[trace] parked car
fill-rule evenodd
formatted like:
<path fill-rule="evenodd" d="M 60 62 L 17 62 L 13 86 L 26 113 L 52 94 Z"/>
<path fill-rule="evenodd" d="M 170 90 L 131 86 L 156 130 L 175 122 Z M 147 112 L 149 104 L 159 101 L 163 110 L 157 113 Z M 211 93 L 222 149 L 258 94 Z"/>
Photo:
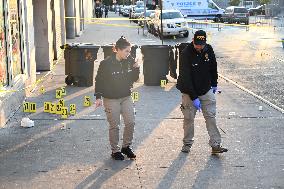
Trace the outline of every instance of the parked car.
<path fill-rule="evenodd" d="M 144 17 L 144 12 L 141 14 L 140 15 L 138 18 L 140 19 L 144 19 L 145 18 L 146 19 L 145 24 L 146 22 L 146 27 L 149 28 L 148 25 L 149 21 L 151 20 L 150 15 L 153 13 L 155 13 L 155 10 L 146 10 L 146 13 Z M 144 22 L 145 21 L 139 21 L 139 25 L 142 26 L 143 26 Z"/>
<path fill-rule="evenodd" d="M 249 14 L 250 16 L 257 15 L 265 15 L 265 9 L 264 5 L 259 5 L 261 6 L 258 6 L 254 8 L 250 8 L 249 10 Z"/>
<path fill-rule="evenodd" d="M 234 23 L 245 23 L 247 26 L 249 23 L 249 15 L 248 10 L 244 7 L 234 6 L 230 6 L 225 9 L 225 13 L 222 15 L 221 22 L 228 22 L 229 24 Z"/>
<path fill-rule="evenodd" d="M 184 37 L 188 37 L 189 33 L 188 30 L 187 26 L 188 27 L 187 23 L 184 17 L 179 10 L 163 10 L 162 13 L 162 23 L 163 31 L 161 31 L 161 11 L 156 11 L 155 16 L 153 20 L 154 25 L 154 29 L 157 34 L 161 36 L 166 36 L 183 35 Z"/>
<path fill-rule="evenodd" d="M 144 10 L 144 8 L 138 8 L 136 7 L 133 12 L 132 14 L 132 18 L 134 19 L 138 19 L 140 16 L 141 15 L 143 14 Z M 138 23 L 138 21 L 136 20 L 133 21 L 136 23 Z"/>

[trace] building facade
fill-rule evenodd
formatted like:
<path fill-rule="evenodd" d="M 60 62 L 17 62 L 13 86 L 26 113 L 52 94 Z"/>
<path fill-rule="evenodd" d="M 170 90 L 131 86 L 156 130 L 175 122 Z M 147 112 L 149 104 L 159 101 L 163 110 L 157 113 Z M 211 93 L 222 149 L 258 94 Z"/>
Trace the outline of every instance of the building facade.
<path fill-rule="evenodd" d="M 51 70 L 55 62 L 59 57 L 62 52 L 60 46 L 66 43 L 66 37 L 73 38 L 81 34 L 85 27 L 85 20 L 80 18 L 85 18 L 92 17 L 93 4 L 93 0 L 0 0 L 0 89 L 0 127 L 3 127 L 8 120 L 15 111 L 20 108 L 25 97 L 29 94 L 32 89 L 30 86 L 36 82 L 36 72 Z M 75 17 L 71 19 L 65 18 L 66 13 L 71 13 L 70 16 Z"/>

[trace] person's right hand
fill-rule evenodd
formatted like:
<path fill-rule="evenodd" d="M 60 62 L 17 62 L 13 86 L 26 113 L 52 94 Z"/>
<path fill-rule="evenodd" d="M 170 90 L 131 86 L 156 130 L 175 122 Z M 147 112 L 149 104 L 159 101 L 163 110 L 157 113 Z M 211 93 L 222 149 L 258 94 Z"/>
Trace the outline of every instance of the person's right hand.
<path fill-rule="evenodd" d="M 197 99 L 193 100 L 193 104 L 196 109 L 200 111 L 201 109 L 201 104 L 199 98 L 195 98 Z"/>
<path fill-rule="evenodd" d="M 101 106 L 102 106 L 102 100 L 100 99 L 96 99 L 95 104 L 95 108 L 97 108 Z"/>

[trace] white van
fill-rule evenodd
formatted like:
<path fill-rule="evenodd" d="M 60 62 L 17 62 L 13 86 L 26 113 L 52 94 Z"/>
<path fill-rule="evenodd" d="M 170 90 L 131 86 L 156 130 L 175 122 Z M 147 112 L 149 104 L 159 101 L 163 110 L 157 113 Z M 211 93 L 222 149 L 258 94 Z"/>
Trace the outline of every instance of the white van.
<path fill-rule="evenodd" d="M 211 0 L 164 0 L 163 3 L 163 9 L 175 9 L 180 11 L 183 15 L 188 17 L 203 18 L 210 18 L 214 19 L 217 18 L 221 18 L 225 10 L 220 8 Z"/>
<path fill-rule="evenodd" d="M 161 25 L 161 14 L 160 10 L 158 10 L 155 12 L 155 16 L 153 20 L 154 31 L 160 35 L 161 36 L 168 36 L 183 35 L 184 37 L 188 37 L 189 34 L 188 29 L 188 25 L 184 17 L 179 10 L 163 10 L 162 13 L 162 28 Z"/>

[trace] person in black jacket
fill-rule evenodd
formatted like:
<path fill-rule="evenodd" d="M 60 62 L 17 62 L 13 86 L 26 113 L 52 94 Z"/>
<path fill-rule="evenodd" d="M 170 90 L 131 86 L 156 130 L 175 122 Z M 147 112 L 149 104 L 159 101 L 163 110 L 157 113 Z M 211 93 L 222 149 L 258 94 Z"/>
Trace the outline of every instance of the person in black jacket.
<path fill-rule="evenodd" d="M 206 43 L 206 32 L 202 30 L 199 30 L 195 32 L 193 40 L 182 52 L 180 58 L 180 74 L 177 83 L 177 88 L 182 92 L 182 100 L 181 109 L 184 116 L 184 124 L 183 122 L 184 134 L 182 152 L 189 153 L 194 140 L 193 141 L 194 133 L 194 120 L 197 110 L 202 111 L 206 122 L 206 126 L 210 137 L 209 144 L 212 148 L 212 153 L 221 153 L 229 151 L 225 148 L 221 147 L 221 137 L 216 124 L 216 103 L 215 94 L 217 91 L 217 78 L 218 80 L 217 64 L 214 52 L 212 46 Z"/>
<path fill-rule="evenodd" d="M 105 108 L 107 119 L 109 123 L 109 139 L 111 147 L 112 152 L 111 156 L 116 160 L 124 160 L 123 152 L 128 158 L 135 158 L 136 156 L 130 147 L 132 143 L 135 122 L 134 119 L 133 103 L 131 97 L 131 90 L 133 83 L 139 79 L 139 72 L 140 72 L 138 63 L 130 56 L 131 49 L 131 45 L 123 36 L 115 43 L 115 52 L 100 63 L 96 78 L 95 87 L 95 93 L 96 99 L 95 106 L 98 107 L 102 105 L 102 96 L 103 98 L 103 104 Z M 123 141 L 121 151 L 118 144 L 119 140 L 119 136 L 120 114 L 122 115 L 124 122 L 125 126 L 123 136 Z"/>

